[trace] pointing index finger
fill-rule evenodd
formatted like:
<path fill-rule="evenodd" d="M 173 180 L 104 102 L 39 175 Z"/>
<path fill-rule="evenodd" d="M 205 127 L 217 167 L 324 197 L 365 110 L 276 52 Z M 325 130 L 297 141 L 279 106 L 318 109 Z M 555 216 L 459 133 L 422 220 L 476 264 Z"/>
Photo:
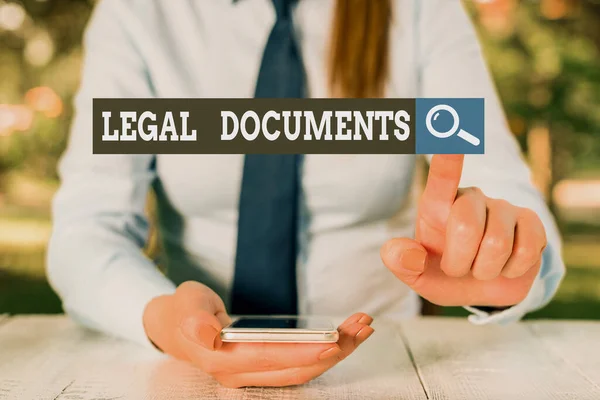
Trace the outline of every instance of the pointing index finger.
<path fill-rule="evenodd" d="M 433 224 L 438 228 L 443 229 L 447 221 L 451 207 L 455 200 L 457 194 L 462 173 L 464 159 L 464 155 L 441 155 L 439 154 L 432 157 L 426 186 L 420 202 L 419 213 L 419 218 L 425 218 L 429 224 Z"/>

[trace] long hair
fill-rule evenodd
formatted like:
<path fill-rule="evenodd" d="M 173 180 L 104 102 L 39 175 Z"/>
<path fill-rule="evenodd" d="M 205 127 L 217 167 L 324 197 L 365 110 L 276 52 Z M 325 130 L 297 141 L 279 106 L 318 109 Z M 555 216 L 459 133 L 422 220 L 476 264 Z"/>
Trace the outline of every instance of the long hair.
<path fill-rule="evenodd" d="M 383 97 L 389 73 L 389 40 L 392 15 L 392 0 L 336 0 L 332 29 L 329 66 L 329 87 L 332 97 L 359 98 L 368 98 Z"/>

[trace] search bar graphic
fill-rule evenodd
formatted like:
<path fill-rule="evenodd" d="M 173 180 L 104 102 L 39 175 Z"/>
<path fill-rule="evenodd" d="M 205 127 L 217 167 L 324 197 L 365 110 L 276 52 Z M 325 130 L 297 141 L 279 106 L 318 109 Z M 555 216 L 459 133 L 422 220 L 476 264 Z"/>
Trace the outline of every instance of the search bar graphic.
<path fill-rule="evenodd" d="M 420 98 L 416 100 L 416 149 L 417 154 L 484 154 L 484 98 L 450 98 L 446 99 Z"/>

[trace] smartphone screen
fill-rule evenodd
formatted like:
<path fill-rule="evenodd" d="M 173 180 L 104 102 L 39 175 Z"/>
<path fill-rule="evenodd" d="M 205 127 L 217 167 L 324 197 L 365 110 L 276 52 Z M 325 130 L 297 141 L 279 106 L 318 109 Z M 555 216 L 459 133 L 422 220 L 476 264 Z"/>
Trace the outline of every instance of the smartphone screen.
<path fill-rule="evenodd" d="M 313 330 L 326 331 L 333 330 L 334 328 L 331 322 L 326 319 L 311 317 L 240 317 L 231 324 L 229 328 L 240 329 L 296 329 Z"/>

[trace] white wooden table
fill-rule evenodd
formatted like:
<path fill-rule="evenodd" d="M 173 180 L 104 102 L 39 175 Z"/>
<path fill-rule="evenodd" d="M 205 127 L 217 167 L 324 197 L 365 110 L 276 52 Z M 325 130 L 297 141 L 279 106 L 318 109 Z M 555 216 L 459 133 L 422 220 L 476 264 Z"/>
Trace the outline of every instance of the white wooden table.
<path fill-rule="evenodd" d="M 532 322 L 503 327 L 494 326 L 476 327 L 461 319 L 426 318 L 408 321 L 400 325 L 378 320 L 374 322 L 375 333 L 357 352 L 333 369 L 309 384 L 301 387 L 277 389 L 257 388 L 225 389 L 189 365 L 131 344 L 84 330 L 63 316 L 22 316 L 9 318 L 0 316 L 0 399 L 29 400 L 97 400 L 120 399 L 150 400 L 193 399 L 436 399 L 480 400 L 487 399 L 600 399 L 600 323 L 586 322 Z"/>

